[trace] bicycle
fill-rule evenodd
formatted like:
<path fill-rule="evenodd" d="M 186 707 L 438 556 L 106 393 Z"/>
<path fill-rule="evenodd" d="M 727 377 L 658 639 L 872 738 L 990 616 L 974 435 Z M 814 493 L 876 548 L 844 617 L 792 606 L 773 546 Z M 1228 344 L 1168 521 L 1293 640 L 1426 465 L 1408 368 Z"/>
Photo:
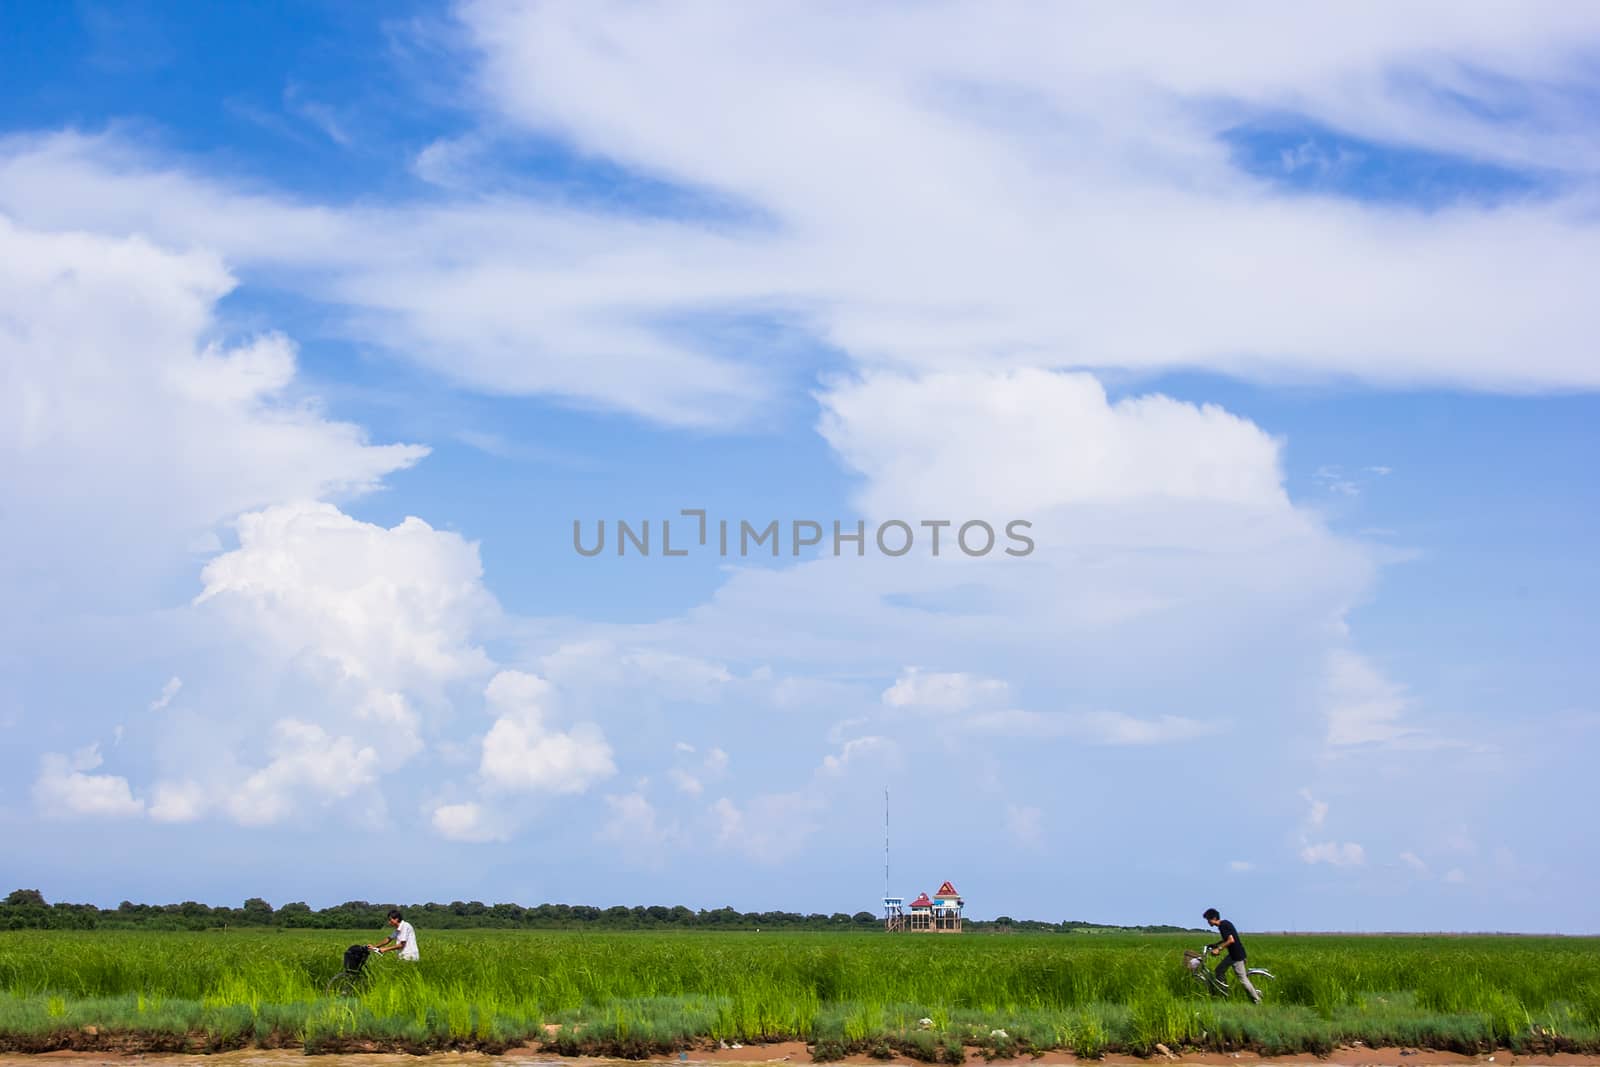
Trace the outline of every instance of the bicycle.
<path fill-rule="evenodd" d="M 358 996 L 368 988 L 372 980 L 372 975 L 366 968 L 367 959 L 375 953 L 368 945 L 352 945 L 344 951 L 343 968 L 328 982 L 325 989 L 328 996 L 347 997 Z"/>
<path fill-rule="evenodd" d="M 1196 951 L 1187 949 L 1183 952 L 1186 967 L 1199 985 L 1212 995 L 1230 996 L 1233 987 L 1227 980 L 1219 978 L 1206 964 L 1206 950 Z M 1261 979 L 1274 980 L 1275 976 L 1266 968 L 1252 967 L 1245 971 L 1252 984 L 1257 984 Z"/>

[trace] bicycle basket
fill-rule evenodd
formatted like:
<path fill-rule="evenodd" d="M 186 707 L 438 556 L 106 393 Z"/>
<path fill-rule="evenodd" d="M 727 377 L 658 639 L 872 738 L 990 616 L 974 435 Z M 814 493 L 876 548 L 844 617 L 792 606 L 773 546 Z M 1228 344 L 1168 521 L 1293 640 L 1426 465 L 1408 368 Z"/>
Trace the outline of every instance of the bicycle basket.
<path fill-rule="evenodd" d="M 364 965 L 371 951 L 366 945 L 356 944 L 348 947 L 344 953 L 344 967 L 346 971 L 354 972 L 360 970 Z"/>

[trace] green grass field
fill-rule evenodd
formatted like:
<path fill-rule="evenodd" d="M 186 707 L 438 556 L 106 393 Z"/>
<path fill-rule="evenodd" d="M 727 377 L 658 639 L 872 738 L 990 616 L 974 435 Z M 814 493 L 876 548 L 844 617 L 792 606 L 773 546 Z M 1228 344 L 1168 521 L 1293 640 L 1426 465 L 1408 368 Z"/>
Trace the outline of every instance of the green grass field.
<path fill-rule="evenodd" d="M 1023 935 L 942 937 L 872 934 L 419 932 L 423 961 L 372 960 L 370 986 L 353 998 L 325 993 L 346 944 L 377 939 L 376 932 L 15 932 L 0 934 L 0 1047 L 22 1051 L 75 1047 L 168 1049 L 294 1046 L 317 1052 L 376 1047 L 413 1050 L 541 1044 L 551 1051 L 638 1055 L 686 1049 L 705 1041 L 806 1040 L 819 1060 L 859 1051 L 945 1062 L 1042 1050 L 1149 1052 L 1155 1045 L 1275 1053 L 1324 1051 L 1353 1041 L 1467 1051 L 1498 1047 L 1600 1051 L 1600 943 L 1592 939 L 1249 936 L 1252 963 L 1273 969 L 1264 1006 L 1204 996 L 1182 968 L 1181 951 L 1205 941 L 1204 935 Z"/>

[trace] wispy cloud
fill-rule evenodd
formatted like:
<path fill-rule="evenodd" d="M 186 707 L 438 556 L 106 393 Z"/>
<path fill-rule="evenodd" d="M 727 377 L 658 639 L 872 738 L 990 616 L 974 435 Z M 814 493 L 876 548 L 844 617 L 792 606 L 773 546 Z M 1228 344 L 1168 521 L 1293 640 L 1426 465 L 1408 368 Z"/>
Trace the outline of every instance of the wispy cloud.
<path fill-rule="evenodd" d="M 157 698 L 150 703 L 148 711 L 159 711 L 167 707 L 182 687 L 182 680 L 178 677 L 174 676 L 166 682 Z"/>
<path fill-rule="evenodd" d="M 282 95 L 285 108 L 312 124 L 330 140 L 341 146 L 349 146 L 351 138 L 338 118 L 334 108 L 307 96 L 304 87 L 292 81 L 286 84 Z"/>
<path fill-rule="evenodd" d="M 1219 725 L 1171 715 L 1145 719 L 1114 711 L 1044 713 L 1015 709 L 975 713 L 967 721 L 965 728 L 977 733 L 1016 737 L 1051 738 L 1070 738 L 1088 743 L 1110 745 L 1146 745 L 1178 742 L 1216 734 L 1220 729 Z"/>

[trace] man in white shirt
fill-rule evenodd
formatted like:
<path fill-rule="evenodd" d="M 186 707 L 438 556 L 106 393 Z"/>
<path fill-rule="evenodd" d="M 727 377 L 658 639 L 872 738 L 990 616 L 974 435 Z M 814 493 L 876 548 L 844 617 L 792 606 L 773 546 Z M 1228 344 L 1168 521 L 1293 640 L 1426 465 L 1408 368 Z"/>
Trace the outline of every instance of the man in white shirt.
<path fill-rule="evenodd" d="M 420 958 L 417 946 L 415 931 L 411 924 L 403 919 L 401 912 L 397 909 L 389 909 L 387 921 L 395 930 L 384 942 L 369 947 L 380 954 L 391 951 L 398 952 L 400 960 L 416 961 Z"/>

